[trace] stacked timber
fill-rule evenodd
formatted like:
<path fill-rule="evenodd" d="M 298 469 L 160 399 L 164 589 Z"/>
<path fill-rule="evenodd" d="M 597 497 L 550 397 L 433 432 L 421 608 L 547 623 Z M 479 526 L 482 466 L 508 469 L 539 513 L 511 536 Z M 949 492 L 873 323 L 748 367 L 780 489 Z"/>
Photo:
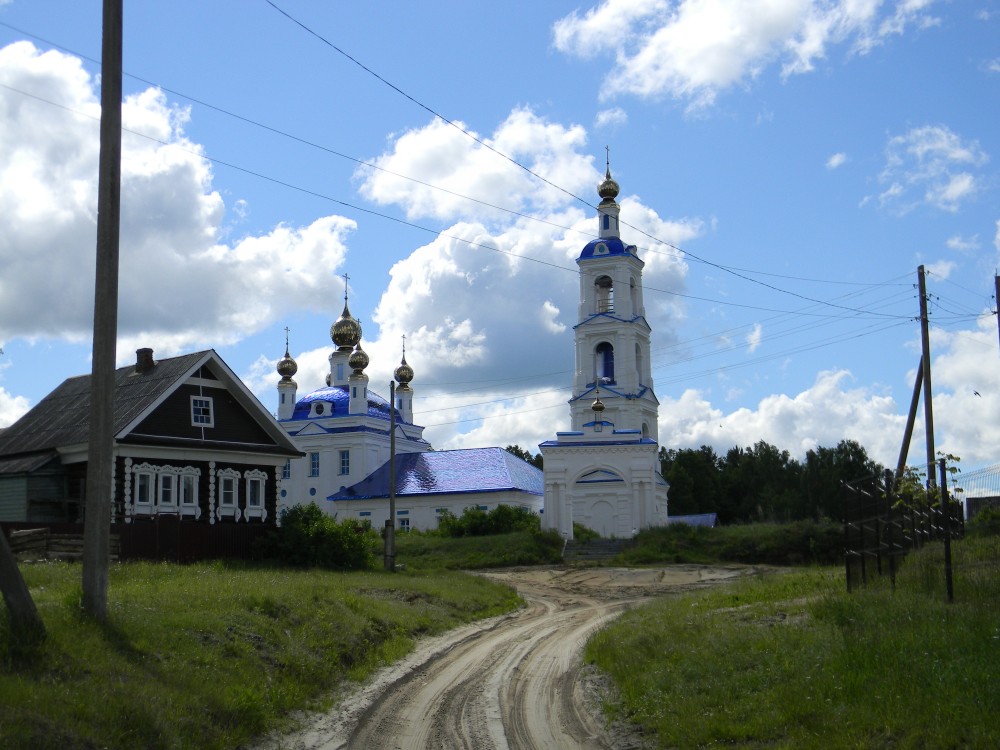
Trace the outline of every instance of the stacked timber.
<path fill-rule="evenodd" d="M 11 551 L 19 561 L 38 561 L 47 560 L 70 561 L 82 561 L 84 542 L 82 534 L 61 534 L 53 533 L 47 528 L 10 531 L 9 539 Z M 117 561 L 119 557 L 120 545 L 118 536 L 113 534 L 109 537 L 109 555 L 111 560 Z"/>

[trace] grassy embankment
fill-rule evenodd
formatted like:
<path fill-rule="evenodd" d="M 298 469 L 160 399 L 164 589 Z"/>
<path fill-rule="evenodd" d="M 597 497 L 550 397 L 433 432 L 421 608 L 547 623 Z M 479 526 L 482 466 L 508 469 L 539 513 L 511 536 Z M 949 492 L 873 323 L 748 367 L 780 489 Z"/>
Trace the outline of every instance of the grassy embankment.
<path fill-rule="evenodd" d="M 346 680 L 361 680 L 377 667 L 408 653 L 416 636 L 440 632 L 464 622 L 509 611 L 520 603 L 513 591 L 472 575 L 445 571 L 429 573 L 344 573 L 205 564 L 188 566 L 133 563 L 112 566 L 109 590 L 109 623 L 103 627 L 80 615 L 80 566 L 60 562 L 21 566 L 49 635 L 42 644 L 28 649 L 12 646 L 4 608 L 0 605 L 0 746 L 6 749 L 143 748 L 235 748 L 255 735 L 278 727 L 291 709 L 320 708 Z"/>
<path fill-rule="evenodd" d="M 955 603 L 946 603 L 941 546 L 929 546 L 906 559 L 893 593 L 887 580 L 847 595 L 842 568 L 816 568 L 747 580 L 730 586 L 662 600 L 630 612 L 594 637 L 587 646 L 586 659 L 609 672 L 621 691 L 614 713 L 642 725 L 660 747 L 815 748 L 996 748 L 1000 736 L 1000 536 L 968 537 L 955 545 Z"/>

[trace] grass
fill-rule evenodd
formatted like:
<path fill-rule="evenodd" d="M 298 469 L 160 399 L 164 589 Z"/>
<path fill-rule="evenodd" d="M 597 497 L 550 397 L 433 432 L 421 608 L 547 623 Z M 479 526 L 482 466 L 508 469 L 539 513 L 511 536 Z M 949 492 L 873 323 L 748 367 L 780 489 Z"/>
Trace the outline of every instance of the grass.
<path fill-rule="evenodd" d="M 397 563 L 411 570 L 466 570 L 525 565 L 550 564 L 560 564 L 563 542 L 556 534 L 524 531 L 486 536 L 447 537 L 428 533 L 412 532 L 396 535 Z"/>
<path fill-rule="evenodd" d="M 520 604 L 514 591 L 477 577 L 456 572 L 385 574 L 281 570 L 214 563 L 190 566 L 138 563 L 114 565 L 111 572 L 106 626 L 80 616 L 80 566 L 54 563 L 21 566 L 49 636 L 36 646 L 19 647 L 11 641 L 3 608 L 0 614 L 0 747 L 71 750 L 75 748 L 231 748 L 280 725 L 290 710 L 327 704 L 345 680 L 362 680 L 379 666 L 408 653 L 416 636 L 440 632 L 464 622 L 509 611 Z"/>
<path fill-rule="evenodd" d="M 662 600 L 630 612 L 594 637 L 586 648 L 586 660 L 608 671 L 620 690 L 620 701 L 610 707 L 613 712 L 639 724 L 663 747 L 818 748 L 995 748 L 1000 740 L 1000 620 L 1000 537 L 968 538 L 954 546 L 956 602 L 946 603 L 941 548 L 933 545 L 911 555 L 900 572 L 894 593 L 885 581 L 847 595 L 842 569 L 816 568 L 751 579 L 723 588 Z"/>
<path fill-rule="evenodd" d="M 643 530 L 637 535 L 634 546 L 627 549 L 615 560 L 615 564 L 638 565 L 673 563 L 711 564 L 721 562 L 786 565 L 817 564 L 836 564 L 841 558 L 843 547 L 843 528 L 841 524 L 802 521 L 784 524 L 763 523 L 714 527 L 696 527 L 680 524 Z"/>

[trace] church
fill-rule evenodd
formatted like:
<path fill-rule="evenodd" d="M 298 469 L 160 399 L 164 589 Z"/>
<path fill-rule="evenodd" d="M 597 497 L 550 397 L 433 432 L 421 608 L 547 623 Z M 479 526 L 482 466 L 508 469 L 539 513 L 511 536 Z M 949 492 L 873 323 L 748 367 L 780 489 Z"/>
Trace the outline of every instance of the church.
<path fill-rule="evenodd" d="M 369 379 L 364 371 L 371 361 L 361 346 L 362 327 L 349 311 L 345 284 L 344 311 L 329 331 L 335 348 L 330 355 L 326 385 L 297 399 L 296 365 L 287 348 L 278 365 L 278 422 L 305 457 L 286 461 L 282 473 L 280 500 L 282 507 L 313 502 L 337 519 L 354 518 L 382 529 L 389 518 L 390 456 L 395 449 L 396 529 L 435 529 L 441 515 L 447 511 L 457 516 L 470 506 L 489 512 L 502 504 L 542 512 L 543 479 L 541 470 L 498 447 L 436 451 L 423 437 L 423 427 L 414 423 L 412 381 L 415 375 L 403 349 L 401 362 L 394 372 L 394 404 L 369 388 Z"/>
<path fill-rule="evenodd" d="M 603 537 L 632 538 L 642 528 L 667 524 L 668 485 L 659 472 L 658 443 L 658 402 L 653 389 L 650 356 L 650 328 L 645 317 L 642 281 L 643 263 L 635 246 L 623 243 L 619 228 L 619 186 L 608 169 L 599 189 L 598 237 L 585 245 L 578 258 L 580 292 L 577 324 L 574 328 L 575 350 L 575 374 L 570 402 L 571 429 L 540 445 L 544 466 L 544 503 L 543 528 L 557 530 L 564 538 L 572 539 L 574 521 L 597 532 Z"/>
<path fill-rule="evenodd" d="M 423 438 L 423 428 L 413 420 L 414 370 L 406 361 L 406 351 L 394 372 L 395 390 L 393 404 L 371 389 L 365 371 L 370 359 L 361 346 L 362 327 L 349 311 L 346 288 L 343 313 L 329 330 L 333 345 L 325 387 L 297 397 L 296 364 L 287 350 L 277 366 L 278 422 L 304 457 L 288 459 L 283 469 L 280 496 L 282 508 L 313 501 L 333 517 L 364 520 L 381 529 L 389 518 L 390 453 L 395 442 L 396 528 L 433 529 L 445 510 L 459 516 L 467 506 L 489 511 L 504 503 L 542 514 L 542 528 L 556 530 L 571 540 L 575 521 L 606 537 L 631 538 L 642 528 L 667 524 L 667 484 L 659 472 L 657 433 L 658 402 L 653 391 L 650 358 L 650 328 L 645 317 L 642 286 L 642 263 L 634 245 L 625 245 L 619 236 L 619 188 L 608 169 L 599 189 L 598 237 L 585 245 L 578 258 L 580 298 L 575 336 L 575 374 L 570 402 L 571 429 L 540 445 L 545 472 L 498 447 L 437 451 Z"/>

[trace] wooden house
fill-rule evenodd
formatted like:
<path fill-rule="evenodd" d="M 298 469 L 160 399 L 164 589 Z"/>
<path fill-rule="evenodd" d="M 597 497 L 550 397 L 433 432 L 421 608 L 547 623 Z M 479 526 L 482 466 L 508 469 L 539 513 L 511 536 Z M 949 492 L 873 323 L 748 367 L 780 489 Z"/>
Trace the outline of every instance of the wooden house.
<path fill-rule="evenodd" d="M 111 523 L 117 527 L 155 526 L 169 527 L 171 537 L 199 527 L 246 525 L 272 525 L 276 522 L 283 471 L 289 459 L 302 456 L 282 428 L 213 349 L 155 361 L 151 349 L 139 349 L 136 364 L 116 370 L 114 405 L 114 474 Z M 0 435 L 0 521 L 18 523 L 80 523 L 84 513 L 91 400 L 90 375 L 69 378 Z"/>

